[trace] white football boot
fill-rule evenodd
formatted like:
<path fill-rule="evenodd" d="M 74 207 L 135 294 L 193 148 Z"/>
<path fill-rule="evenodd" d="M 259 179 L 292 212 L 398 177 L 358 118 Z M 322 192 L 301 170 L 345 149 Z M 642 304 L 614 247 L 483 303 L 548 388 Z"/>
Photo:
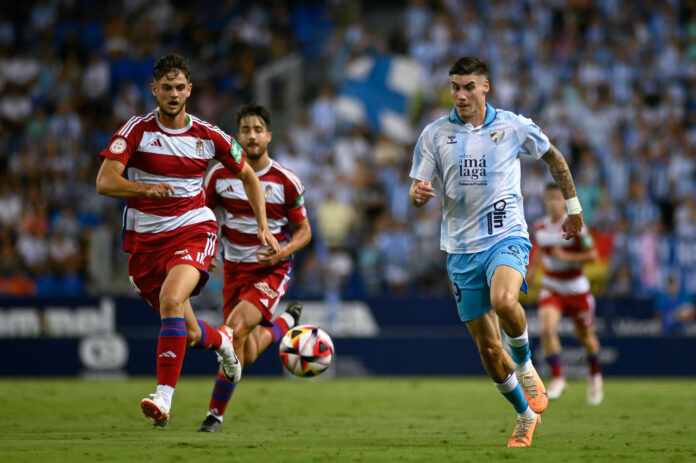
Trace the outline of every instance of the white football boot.
<path fill-rule="evenodd" d="M 234 350 L 233 343 L 233 331 L 230 327 L 223 325 L 218 330 L 222 336 L 222 343 L 220 348 L 216 352 L 218 359 L 218 361 L 221 365 L 223 372 L 229 381 L 234 384 L 238 383 L 240 381 L 242 373 L 242 367 Z"/>
<path fill-rule="evenodd" d="M 587 402 L 589 405 L 596 406 L 602 403 L 604 395 L 603 392 L 603 379 L 601 374 L 597 373 L 589 378 L 588 384 L 587 397 Z"/>
<path fill-rule="evenodd" d="M 554 377 L 551 381 L 547 390 L 547 394 L 549 399 L 558 399 L 567 388 L 567 382 L 564 376 Z"/>
<path fill-rule="evenodd" d="M 154 393 L 156 394 L 150 394 L 150 398 L 144 398 L 141 402 L 141 408 L 145 416 L 153 420 L 153 426 L 158 427 L 158 426 L 163 428 L 167 426 L 170 416 L 170 408 L 165 399 L 160 394 Z"/>

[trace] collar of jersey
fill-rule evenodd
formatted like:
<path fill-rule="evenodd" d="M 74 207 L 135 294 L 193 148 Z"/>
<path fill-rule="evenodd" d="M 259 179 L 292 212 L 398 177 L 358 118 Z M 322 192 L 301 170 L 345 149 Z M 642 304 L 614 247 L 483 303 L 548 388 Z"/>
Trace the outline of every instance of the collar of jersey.
<path fill-rule="evenodd" d="M 273 164 L 273 160 L 270 160 L 269 164 L 265 167 L 256 173 L 258 178 L 266 174 L 271 168 Z"/>
<path fill-rule="evenodd" d="M 174 130 L 175 129 L 170 129 L 164 126 L 161 122 L 159 116 L 159 108 L 155 108 L 156 121 L 158 125 L 161 130 L 167 133 L 174 134 L 179 134 L 185 132 L 191 128 L 193 124 L 192 118 L 187 114 L 187 124 L 183 128 Z"/>
<path fill-rule="evenodd" d="M 457 107 L 453 108 L 449 116 L 449 121 L 456 124 L 464 126 L 468 126 L 472 128 L 479 128 L 487 125 L 491 123 L 495 119 L 496 115 L 496 110 L 488 103 L 486 103 L 486 116 L 484 121 L 482 125 L 478 127 L 474 127 L 469 123 L 464 123 L 460 118 L 457 113 L 456 108 Z"/>

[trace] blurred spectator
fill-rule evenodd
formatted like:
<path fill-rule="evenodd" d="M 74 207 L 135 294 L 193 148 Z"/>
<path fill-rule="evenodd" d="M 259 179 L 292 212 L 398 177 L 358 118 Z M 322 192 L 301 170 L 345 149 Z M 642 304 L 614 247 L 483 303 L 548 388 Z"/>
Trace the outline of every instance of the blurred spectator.
<path fill-rule="evenodd" d="M 313 126 L 319 130 L 320 134 L 326 137 L 332 137 L 336 128 L 337 120 L 334 98 L 334 91 L 330 85 L 324 85 L 321 89 L 318 97 L 312 104 L 310 108 L 311 122 Z"/>
<path fill-rule="evenodd" d="M 11 229 L 15 229 L 20 220 L 22 212 L 22 204 L 17 191 L 16 184 L 9 175 L 0 177 L 0 230 L 4 228 Z"/>
<path fill-rule="evenodd" d="M 688 195 L 676 206 L 675 217 L 675 221 L 674 225 L 675 233 L 678 237 L 690 239 L 696 239 L 696 200 L 692 195 Z"/>
<path fill-rule="evenodd" d="M 319 239 L 321 239 L 329 248 L 336 249 L 340 248 L 348 244 L 348 239 L 356 219 L 356 213 L 353 207 L 350 203 L 337 199 L 334 191 L 329 191 L 327 196 L 319 206 L 316 212 Z"/>
<path fill-rule="evenodd" d="M 680 278 L 671 274 L 667 280 L 666 290 L 657 292 L 654 299 L 656 314 L 659 317 L 663 334 L 676 334 L 683 333 L 688 323 L 694 320 L 696 313 L 694 306 L 694 298 L 683 290 Z"/>
<path fill-rule="evenodd" d="M 628 219 L 629 226 L 636 231 L 643 231 L 653 224 L 658 223 L 660 219 L 660 212 L 656 204 L 648 196 L 645 185 L 639 178 L 636 177 L 631 180 L 628 195 L 626 207 L 626 215 Z"/>

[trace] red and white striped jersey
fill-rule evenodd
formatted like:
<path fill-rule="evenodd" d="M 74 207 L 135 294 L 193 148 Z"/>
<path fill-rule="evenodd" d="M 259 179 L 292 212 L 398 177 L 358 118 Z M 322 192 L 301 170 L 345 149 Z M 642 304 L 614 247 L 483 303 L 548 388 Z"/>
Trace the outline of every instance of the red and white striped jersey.
<path fill-rule="evenodd" d="M 240 172 L 244 165 L 246 154 L 236 140 L 217 127 L 190 115 L 186 126 L 177 130 L 168 129 L 162 125 L 159 119 L 159 108 L 145 115 L 133 117 L 114 134 L 108 148 L 101 152 L 101 156 L 119 161 L 126 166 L 126 175 L 129 180 L 146 184 L 170 183 L 176 191 L 171 197 L 159 199 L 142 197 L 127 198 L 124 213 L 124 227 L 123 246 L 126 251 L 150 252 L 180 245 L 193 235 L 218 232 L 215 214 L 206 206 L 202 183 L 207 167 L 212 158 L 221 161 L 229 170 L 232 175 Z"/>
<path fill-rule="evenodd" d="M 218 164 L 211 169 L 206 176 L 204 183 L 206 195 L 206 204 L 212 209 L 220 205 L 224 210 L 224 219 L 222 223 L 222 241 L 225 260 L 243 264 L 246 270 L 252 271 L 256 269 L 267 268 L 258 263 L 255 253 L 261 245 L 257 235 L 258 229 L 257 221 L 242 184 L 225 166 Z M 264 193 L 269 228 L 282 247 L 290 238 L 288 227 L 289 222 L 296 224 L 307 218 L 304 202 L 305 187 L 298 177 L 290 170 L 272 160 L 269 165 L 257 173 Z"/>
<path fill-rule="evenodd" d="M 555 224 L 547 215 L 535 223 L 533 232 L 538 251 L 542 252 L 542 265 L 544 273 L 542 280 L 542 287 L 563 295 L 584 294 L 590 290 L 589 281 L 583 273 L 582 264 L 578 262 L 569 262 L 554 257 L 550 254 L 551 248 L 558 246 L 563 247 L 566 252 L 579 252 L 591 249 L 594 245 L 591 235 L 584 226 L 579 236 L 567 240 L 563 238 L 562 226 L 565 216 Z"/>

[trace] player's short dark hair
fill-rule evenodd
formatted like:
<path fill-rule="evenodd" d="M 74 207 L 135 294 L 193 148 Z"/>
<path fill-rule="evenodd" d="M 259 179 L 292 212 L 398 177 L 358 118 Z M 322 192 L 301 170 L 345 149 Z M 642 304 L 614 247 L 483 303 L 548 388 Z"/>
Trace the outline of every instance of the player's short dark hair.
<path fill-rule="evenodd" d="M 170 54 L 160 57 L 155 64 L 153 70 L 153 78 L 155 82 L 160 80 L 164 76 L 174 72 L 176 76 L 180 71 L 190 83 L 190 68 L 187 59 L 178 54 Z"/>
<path fill-rule="evenodd" d="M 449 75 L 483 75 L 488 81 L 490 76 L 489 70 L 487 64 L 483 61 L 476 57 L 467 56 L 458 59 L 450 68 Z"/>
<path fill-rule="evenodd" d="M 547 183 L 545 187 L 545 191 L 548 192 L 554 190 L 556 190 L 561 191 L 559 186 L 555 183 L 552 182 L 548 183 Z"/>
<path fill-rule="evenodd" d="M 270 130 L 271 126 L 271 119 L 270 112 L 263 106 L 259 105 L 255 103 L 250 103 L 242 106 L 238 111 L 236 115 L 236 119 L 237 125 L 239 128 L 242 119 L 249 116 L 256 116 L 262 119 L 264 122 L 267 130 Z"/>

